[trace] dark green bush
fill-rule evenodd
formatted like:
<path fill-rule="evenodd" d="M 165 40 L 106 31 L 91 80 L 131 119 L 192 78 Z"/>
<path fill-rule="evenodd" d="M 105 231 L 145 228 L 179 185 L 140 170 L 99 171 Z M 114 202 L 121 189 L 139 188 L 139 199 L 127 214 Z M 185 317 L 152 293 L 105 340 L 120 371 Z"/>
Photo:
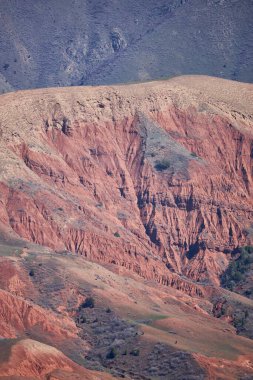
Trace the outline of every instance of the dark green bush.
<path fill-rule="evenodd" d="M 247 246 L 239 249 L 238 254 L 239 252 L 239 255 L 235 260 L 230 263 L 225 273 L 223 274 L 222 279 L 222 285 L 227 288 L 233 291 L 236 284 L 244 280 L 247 272 L 249 271 L 253 262 L 253 247 L 251 246 Z"/>
<path fill-rule="evenodd" d="M 33 277 L 35 274 L 34 270 L 32 268 L 29 272 L 29 276 Z"/>
<path fill-rule="evenodd" d="M 247 246 L 243 247 L 243 250 L 250 254 L 253 253 L 253 246 Z"/>
<path fill-rule="evenodd" d="M 113 347 L 111 347 L 106 356 L 107 359 L 114 359 L 117 355 L 116 349 Z"/>
<path fill-rule="evenodd" d="M 169 161 L 165 159 L 158 161 L 156 161 L 155 165 L 155 169 L 158 171 L 163 171 L 169 168 L 170 166 L 170 161 Z"/>
<path fill-rule="evenodd" d="M 94 308 L 95 302 L 94 298 L 92 297 L 87 297 L 84 302 L 79 306 L 82 308 Z"/>
<path fill-rule="evenodd" d="M 138 349 L 133 349 L 130 353 L 130 355 L 135 356 L 139 356 L 140 352 L 140 350 Z"/>
<path fill-rule="evenodd" d="M 233 324 L 236 329 L 240 329 L 244 327 L 246 320 L 245 315 L 241 316 L 235 316 L 233 322 Z"/>
<path fill-rule="evenodd" d="M 116 237 L 120 237 L 120 234 L 117 232 L 115 232 L 114 235 Z"/>

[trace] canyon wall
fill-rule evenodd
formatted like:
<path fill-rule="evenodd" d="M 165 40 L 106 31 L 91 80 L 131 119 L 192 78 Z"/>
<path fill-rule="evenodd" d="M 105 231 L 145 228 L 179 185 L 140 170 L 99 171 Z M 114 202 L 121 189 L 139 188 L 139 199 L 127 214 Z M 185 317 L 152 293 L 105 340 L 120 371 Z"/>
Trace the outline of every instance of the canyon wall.
<path fill-rule="evenodd" d="M 67 250 L 95 261 L 123 266 L 148 279 L 153 279 L 165 285 L 171 285 L 194 294 L 201 295 L 202 291 L 196 282 L 219 283 L 219 277 L 226 268 L 234 248 L 253 243 L 252 183 L 253 169 L 253 122 L 252 118 L 253 86 L 245 84 L 200 76 L 196 77 L 180 77 L 169 81 L 106 87 L 79 87 L 21 91 L 0 96 L 0 208 L 1 234 L 5 239 L 20 237 L 59 251 Z"/>

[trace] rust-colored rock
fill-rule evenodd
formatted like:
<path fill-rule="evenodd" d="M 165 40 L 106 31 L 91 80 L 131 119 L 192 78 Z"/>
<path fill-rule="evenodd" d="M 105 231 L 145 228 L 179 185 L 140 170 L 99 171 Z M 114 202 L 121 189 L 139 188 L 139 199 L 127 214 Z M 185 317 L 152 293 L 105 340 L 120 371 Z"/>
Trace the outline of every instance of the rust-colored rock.
<path fill-rule="evenodd" d="M 0 334 L 2 338 L 14 338 L 20 336 L 25 331 L 31 331 L 35 328 L 40 335 L 46 334 L 52 338 L 50 339 L 60 339 L 62 340 L 70 338 L 74 338 L 77 333 L 77 329 L 73 321 L 66 318 L 57 316 L 51 312 L 23 299 L 23 298 L 15 296 L 5 291 L 0 290 Z"/>
<path fill-rule="evenodd" d="M 201 295 L 198 287 L 178 277 L 176 272 L 194 280 L 219 283 L 219 276 L 227 266 L 230 252 L 236 247 L 252 242 L 252 159 L 253 139 L 252 110 L 252 85 L 238 83 L 206 77 L 183 77 L 168 81 L 116 87 L 48 89 L 1 95 L 0 102 L 1 128 L 0 211 L 3 234 L 11 236 L 20 236 L 26 239 L 61 251 L 68 250 L 92 260 L 124 266 L 146 278 L 189 291 Z"/>
<path fill-rule="evenodd" d="M 55 348 L 30 339 L 24 339 L 15 343 L 9 342 L 8 352 L 9 354 L 7 360 L 2 360 L 0 355 L 0 377 L 6 378 L 4 379 L 17 377 L 23 379 L 60 380 L 65 380 L 69 379 L 78 380 L 97 380 L 101 379 L 101 375 L 105 380 L 113 379 L 110 375 L 104 374 L 102 375 L 98 373 L 84 369 L 76 364 Z"/>
<path fill-rule="evenodd" d="M 252 323 L 253 301 L 219 287 L 219 277 L 227 267 L 234 248 L 253 243 L 252 179 L 253 173 L 253 86 L 206 77 L 183 77 L 167 81 L 123 86 L 51 89 L 12 93 L 0 96 L 0 377 L 35 379 L 110 379 L 105 372 L 95 373 L 78 366 L 73 361 L 129 378 L 179 377 L 189 373 L 196 377 L 234 379 L 252 375 Z M 95 307 L 87 311 L 81 306 L 88 295 L 95 298 Z M 106 355 L 112 347 L 118 348 L 117 357 L 110 361 Z M 139 350 L 140 357 L 130 354 Z"/>

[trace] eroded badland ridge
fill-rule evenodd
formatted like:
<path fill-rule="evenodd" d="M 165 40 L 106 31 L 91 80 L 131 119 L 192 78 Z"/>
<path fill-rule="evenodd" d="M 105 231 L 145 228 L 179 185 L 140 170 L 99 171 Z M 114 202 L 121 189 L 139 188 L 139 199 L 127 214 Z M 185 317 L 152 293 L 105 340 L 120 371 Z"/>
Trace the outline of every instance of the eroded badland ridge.
<path fill-rule="evenodd" d="M 189 373 L 195 378 L 235 378 L 252 376 L 252 328 L 250 320 L 253 313 L 252 300 L 220 288 L 220 281 L 230 262 L 238 254 L 238 248 L 253 245 L 252 185 L 253 173 L 253 85 L 202 76 L 192 76 L 157 82 L 105 87 L 80 87 L 45 89 L 4 94 L 0 98 L 0 210 L 2 250 L 2 307 L 1 324 L 14 359 L 22 349 L 32 363 L 33 347 L 37 355 L 55 345 L 54 364 L 48 372 L 35 370 L 32 364 L 27 368 L 20 364 L 20 373 L 9 373 L 7 363 L 3 374 L 55 379 L 67 378 L 69 373 L 82 377 L 82 370 L 75 362 L 93 369 L 110 369 L 114 375 L 133 379 L 174 378 L 182 379 Z M 83 311 L 80 305 L 90 293 L 95 294 L 96 306 Z M 104 358 L 113 347 L 124 350 L 114 358 Z M 17 318 L 10 317 L 13 306 L 22 311 Z M 54 374 L 62 362 L 66 367 L 62 374 Z M 63 327 L 58 319 L 60 315 L 67 319 Z M 249 274 L 247 292 L 250 297 L 251 278 Z M 205 339 L 210 339 L 210 350 L 206 348 Z M 87 378 L 98 375 L 87 371 Z M 225 348 L 219 347 L 219 341 L 224 341 Z M 167 358 L 166 365 L 161 362 L 162 357 Z M 23 337 L 16 344 L 12 339 Z M 113 340 L 108 333 L 114 329 Z M 179 369 L 178 362 L 185 363 Z"/>

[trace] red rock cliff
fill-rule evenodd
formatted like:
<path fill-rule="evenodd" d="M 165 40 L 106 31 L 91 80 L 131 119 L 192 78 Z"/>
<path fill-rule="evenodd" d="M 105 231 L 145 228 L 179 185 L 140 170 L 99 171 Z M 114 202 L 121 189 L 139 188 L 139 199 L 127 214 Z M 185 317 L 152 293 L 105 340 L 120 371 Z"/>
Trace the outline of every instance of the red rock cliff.
<path fill-rule="evenodd" d="M 202 294 L 197 285 L 182 279 L 181 274 L 193 280 L 210 280 L 215 283 L 219 282 L 219 276 L 227 266 L 230 252 L 237 246 L 252 243 L 253 212 L 252 207 L 253 143 L 253 123 L 252 118 L 253 86 L 214 78 L 200 77 L 181 77 L 169 81 L 123 86 L 52 89 L 25 91 L 0 96 L 0 182 L 0 205 L 1 227 L 4 234 L 16 234 L 28 240 L 60 250 L 69 250 L 93 260 L 125 266 L 144 277 L 194 293 Z"/>

